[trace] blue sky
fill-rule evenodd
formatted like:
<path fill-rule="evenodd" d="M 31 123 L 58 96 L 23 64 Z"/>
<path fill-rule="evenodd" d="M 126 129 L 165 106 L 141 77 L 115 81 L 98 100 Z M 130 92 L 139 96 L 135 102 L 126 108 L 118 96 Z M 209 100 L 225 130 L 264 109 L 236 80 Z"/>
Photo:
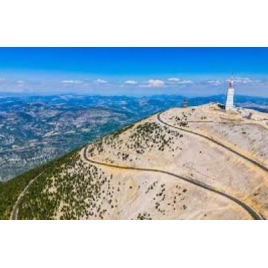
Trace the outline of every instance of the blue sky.
<path fill-rule="evenodd" d="M 200 96 L 225 93 L 229 77 L 233 72 L 235 76 L 235 84 L 238 94 L 262 96 L 268 97 L 268 49 L 264 48 L 0 48 L 0 92 L 43 93 L 51 94 L 58 93 L 68 93 L 106 95 L 119 95 L 123 94 L 130 95 L 177 94 Z"/>

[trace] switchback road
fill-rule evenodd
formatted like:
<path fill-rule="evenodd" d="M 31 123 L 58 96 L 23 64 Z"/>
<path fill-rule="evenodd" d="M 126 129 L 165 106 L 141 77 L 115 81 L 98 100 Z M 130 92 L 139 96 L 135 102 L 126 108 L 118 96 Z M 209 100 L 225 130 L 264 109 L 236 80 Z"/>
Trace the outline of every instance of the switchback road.
<path fill-rule="evenodd" d="M 224 192 L 218 190 L 212 186 L 206 184 L 200 181 L 190 178 L 183 177 L 171 172 L 155 169 L 140 168 L 132 167 L 127 167 L 118 165 L 110 164 L 105 163 L 90 159 L 87 155 L 87 147 L 86 147 L 81 150 L 83 150 L 82 155 L 85 161 L 86 161 L 92 164 L 97 165 L 115 168 L 125 170 L 132 170 L 150 172 L 154 172 L 168 175 L 182 180 L 192 184 L 209 191 L 227 198 L 228 199 L 234 202 L 247 211 L 252 218 L 252 219 L 257 220 L 262 220 L 262 217 L 250 207 L 245 203 L 235 197 L 232 196 Z"/>
<path fill-rule="evenodd" d="M 167 126 L 176 129 L 178 129 L 185 132 L 198 136 L 216 144 L 225 149 L 248 161 L 252 164 L 256 166 L 266 172 L 268 177 L 268 168 L 262 164 L 257 161 L 246 156 L 239 152 L 234 149 L 231 148 L 217 140 L 214 139 L 200 133 L 187 129 L 182 127 L 178 127 L 171 125 L 167 123 L 161 119 L 161 114 L 164 114 L 162 113 L 158 113 L 157 116 L 158 121 Z"/>
<path fill-rule="evenodd" d="M 87 146 L 83 149 L 83 154 L 84 160 L 90 163 L 97 165 L 110 167 L 125 170 L 132 170 L 150 172 L 155 172 L 165 174 L 182 180 L 224 197 L 234 202 L 247 211 L 251 217 L 255 220 L 261 220 L 263 219 L 260 215 L 244 202 L 226 193 L 219 190 L 212 186 L 200 181 L 191 178 L 187 178 L 168 171 L 153 169 L 141 168 L 120 166 L 120 165 L 109 164 L 90 159 L 88 158 L 87 153 Z M 222 147 L 232 152 L 248 161 L 264 170 L 264 171 L 268 172 L 268 168 L 256 161 L 247 157 L 231 148 L 213 139 L 201 134 L 184 128 L 178 127 L 173 126 L 165 122 L 161 118 L 161 113 L 157 114 L 157 119 L 162 123 L 170 127 L 196 135 L 206 139 L 217 144 Z M 43 174 L 41 173 L 28 183 L 28 184 L 21 193 L 13 207 L 10 219 L 14 220 L 18 220 L 18 213 L 20 204 L 22 203 L 23 197 L 28 189 L 35 180 L 39 178 Z"/>

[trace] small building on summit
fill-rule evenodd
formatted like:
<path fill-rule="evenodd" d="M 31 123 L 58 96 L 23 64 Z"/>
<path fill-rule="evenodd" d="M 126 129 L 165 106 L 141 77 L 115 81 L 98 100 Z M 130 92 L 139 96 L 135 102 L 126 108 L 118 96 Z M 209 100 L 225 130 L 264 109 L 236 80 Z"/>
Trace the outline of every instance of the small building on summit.
<path fill-rule="evenodd" d="M 234 87 L 234 83 L 233 78 L 232 78 L 229 83 L 229 86 L 227 92 L 227 96 L 225 108 L 226 111 L 233 110 L 234 108 L 234 91 L 235 93 Z"/>

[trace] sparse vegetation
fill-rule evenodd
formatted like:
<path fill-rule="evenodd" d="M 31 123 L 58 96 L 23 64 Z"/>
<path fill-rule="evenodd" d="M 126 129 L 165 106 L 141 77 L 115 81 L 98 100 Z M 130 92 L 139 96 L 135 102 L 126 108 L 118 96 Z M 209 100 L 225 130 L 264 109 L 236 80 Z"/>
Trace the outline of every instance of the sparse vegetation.
<path fill-rule="evenodd" d="M 152 220 L 152 218 L 150 214 L 150 213 L 145 212 L 143 213 L 139 213 L 137 217 L 138 220 Z"/>
<path fill-rule="evenodd" d="M 184 136 L 176 130 L 171 130 L 167 127 L 157 123 L 153 122 L 145 122 L 145 123 L 132 126 L 129 132 L 130 134 L 126 140 L 125 136 L 125 132 L 116 132 L 115 134 L 107 136 L 102 140 L 95 142 L 88 151 L 90 157 L 96 156 L 102 153 L 105 146 L 107 155 L 105 161 L 109 163 L 118 163 L 118 161 L 127 162 L 131 162 L 142 159 L 142 155 L 155 149 L 159 151 L 163 152 L 167 150 L 172 153 L 177 150 L 182 150 L 177 145 L 175 148 L 175 138 L 181 138 Z M 124 152 L 120 152 L 122 148 L 124 148 Z M 146 159 L 146 161 L 150 161 L 150 159 Z"/>

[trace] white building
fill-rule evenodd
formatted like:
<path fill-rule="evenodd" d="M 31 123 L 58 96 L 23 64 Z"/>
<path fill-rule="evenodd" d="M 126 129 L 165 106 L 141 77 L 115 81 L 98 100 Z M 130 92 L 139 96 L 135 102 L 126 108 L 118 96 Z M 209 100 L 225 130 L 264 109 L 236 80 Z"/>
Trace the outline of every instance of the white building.
<path fill-rule="evenodd" d="M 226 111 L 230 110 L 234 108 L 234 84 L 233 79 L 231 79 L 227 92 L 227 96 L 225 109 Z"/>

